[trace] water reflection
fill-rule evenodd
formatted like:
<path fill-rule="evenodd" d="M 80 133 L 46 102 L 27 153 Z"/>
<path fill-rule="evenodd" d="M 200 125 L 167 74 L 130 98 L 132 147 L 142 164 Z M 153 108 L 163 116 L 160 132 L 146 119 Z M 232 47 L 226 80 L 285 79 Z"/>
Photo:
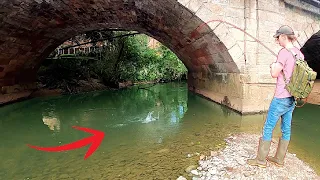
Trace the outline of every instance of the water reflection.
<path fill-rule="evenodd" d="M 60 121 L 56 118 L 55 117 L 43 116 L 42 120 L 44 124 L 48 126 L 50 130 L 59 132 L 60 130 Z"/>
<path fill-rule="evenodd" d="M 70 133 L 75 133 L 71 127 L 75 125 L 94 128 L 105 131 L 108 135 L 105 140 L 112 146 L 117 146 L 121 142 L 140 143 L 141 141 L 160 144 L 167 140 L 167 138 L 180 132 L 179 127 L 188 109 L 188 95 L 185 83 L 173 83 L 171 84 L 159 85 L 145 88 L 143 89 L 136 87 L 127 90 L 103 92 L 87 93 L 79 95 L 68 96 L 65 98 L 55 98 L 44 100 L 41 104 L 42 124 L 45 124 L 51 131 L 58 132 L 61 137 L 66 135 L 72 137 Z M 115 138 L 120 131 L 127 136 L 120 136 Z"/>

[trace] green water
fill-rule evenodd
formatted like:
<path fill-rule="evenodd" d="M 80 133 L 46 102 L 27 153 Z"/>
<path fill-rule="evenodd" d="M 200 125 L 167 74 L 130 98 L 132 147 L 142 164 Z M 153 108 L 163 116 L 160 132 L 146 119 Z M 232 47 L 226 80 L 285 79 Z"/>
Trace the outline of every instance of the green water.
<path fill-rule="evenodd" d="M 264 121 L 264 115 L 241 116 L 221 106 L 206 100 L 187 91 L 187 85 L 183 83 L 168 83 L 141 89 L 134 87 L 128 90 L 95 92 L 78 95 L 46 98 L 38 98 L 6 106 L 0 108 L 0 158 L 0 179 L 175 179 L 181 175 L 188 177 L 184 169 L 191 165 L 196 165 L 200 154 L 209 155 L 211 150 L 216 150 L 224 146 L 223 139 L 232 133 L 243 132 L 255 133 L 260 132 Z M 289 149 L 319 172 L 320 127 L 319 123 L 320 107 L 313 105 L 307 105 L 301 109 L 297 109 L 294 114 L 292 141 Z M 88 159 L 83 160 L 88 146 L 76 150 L 63 152 L 45 152 L 32 149 L 26 145 L 30 144 L 45 147 L 63 145 L 90 136 L 84 132 L 73 129 L 72 126 L 78 126 L 92 128 L 105 132 L 105 137 L 101 145 Z M 279 127 L 277 126 L 275 135 L 279 134 Z"/>

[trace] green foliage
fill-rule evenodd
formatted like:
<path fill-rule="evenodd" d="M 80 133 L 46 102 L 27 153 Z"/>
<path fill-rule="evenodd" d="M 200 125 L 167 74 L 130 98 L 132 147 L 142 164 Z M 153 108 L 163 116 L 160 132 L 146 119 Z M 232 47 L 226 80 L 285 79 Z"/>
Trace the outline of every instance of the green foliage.
<path fill-rule="evenodd" d="M 40 69 L 39 73 L 41 82 L 50 83 L 52 87 L 55 83 L 60 83 L 66 79 L 71 80 L 89 79 L 92 78 L 100 79 L 105 84 L 111 86 L 117 86 L 118 82 L 132 81 L 136 82 L 147 81 L 170 81 L 179 80 L 186 77 L 187 70 L 179 58 L 167 48 L 161 44 L 156 48 L 153 49 L 148 47 L 148 36 L 144 35 L 126 36 L 129 32 L 123 33 L 124 32 L 101 33 L 91 32 L 85 35 L 81 35 L 82 39 L 84 37 L 96 40 L 97 39 L 107 37 L 108 40 L 105 40 L 102 47 L 98 46 L 95 51 L 87 54 L 79 53 L 75 55 L 61 55 L 57 56 L 54 52 Z M 110 38 L 111 35 L 120 38 Z M 50 78 L 49 82 L 46 81 Z M 92 45 L 96 46 L 96 43 Z"/>
<path fill-rule="evenodd" d="M 187 70 L 182 62 L 178 59 L 176 55 L 167 48 L 161 44 L 157 48 L 153 49 L 147 46 L 148 40 L 146 35 L 138 35 L 136 36 L 127 38 L 125 42 L 126 46 L 125 52 L 122 58 L 121 65 L 119 68 L 120 75 L 121 73 L 120 79 L 124 80 L 141 81 L 171 81 L 180 79 L 186 74 Z"/>

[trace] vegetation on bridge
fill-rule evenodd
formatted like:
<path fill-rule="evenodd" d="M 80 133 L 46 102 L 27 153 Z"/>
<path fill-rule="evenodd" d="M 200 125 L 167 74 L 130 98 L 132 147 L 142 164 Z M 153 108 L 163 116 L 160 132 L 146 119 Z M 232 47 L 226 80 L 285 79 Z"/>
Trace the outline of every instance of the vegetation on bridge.
<path fill-rule="evenodd" d="M 58 49 L 51 54 L 44 62 L 38 73 L 39 81 L 43 87 L 54 89 L 62 89 L 66 92 L 74 92 L 83 91 L 78 87 L 83 86 L 84 82 L 99 82 L 109 87 L 118 88 L 120 82 L 164 82 L 185 79 L 187 70 L 182 62 L 178 59 L 176 55 L 167 48 L 161 44 L 153 48 L 148 46 L 148 36 L 141 34 L 129 32 L 109 31 L 94 31 L 86 34 L 74 37 L 70 41 L 78 43 L 78 45 L 63 47 L 63 44 L 60 48 L 64 49 L 85 44 L 89 44 L 93 50 L 89 52 L 78 52 L 74 54 L 59 54 Z M 80 42 L 86 42 L 81 44 Z"/>

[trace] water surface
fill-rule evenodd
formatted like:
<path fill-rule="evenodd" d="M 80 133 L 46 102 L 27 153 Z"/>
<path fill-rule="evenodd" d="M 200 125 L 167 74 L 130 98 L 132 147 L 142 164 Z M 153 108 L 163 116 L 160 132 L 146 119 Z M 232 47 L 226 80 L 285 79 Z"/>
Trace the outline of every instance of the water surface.
<path fill-rule="evenodd" d="M 94 92 L 75 95 L 46 98 L 38 98 L 6 106 L 0 108 L 1 119 L 0 124 L 0 179 L 175 179 L 181 175 L 188 177 L 184 169 L 191 165 L 196 165 L 200 154 L 210 154 L 210 150 L 216 150 L 223 147 L 225 137 L 232 133 L 242 132 L 259 133 L 263 125 L 265 115 L 242 116 L 224 107 L 204 99 L 187 91 L 187 83 L 170 83 L 153 86 L 148 85 L 143 89 L 135 87 L 126 90 Z M 308 104 L 304 107 L 294 112 L 292 141 L 289 149 L 319 171 L 319 151 L 320 147 L 319 134 L 319 127 L 320 107 Z M 93 155 L 84 161 L 84 156 L 88 148 L 87 146 L 73 151 L 51 153 L 39 151 L 29 148 L 26 144 L 41 146 L 58 146 L 79 140 L 91 135 L 71 128 L 75 125 L 104 131 L 106 135 L 101 145 Z M 279 126 L 276 127 L 275 136 L 280 134 Z"/>

